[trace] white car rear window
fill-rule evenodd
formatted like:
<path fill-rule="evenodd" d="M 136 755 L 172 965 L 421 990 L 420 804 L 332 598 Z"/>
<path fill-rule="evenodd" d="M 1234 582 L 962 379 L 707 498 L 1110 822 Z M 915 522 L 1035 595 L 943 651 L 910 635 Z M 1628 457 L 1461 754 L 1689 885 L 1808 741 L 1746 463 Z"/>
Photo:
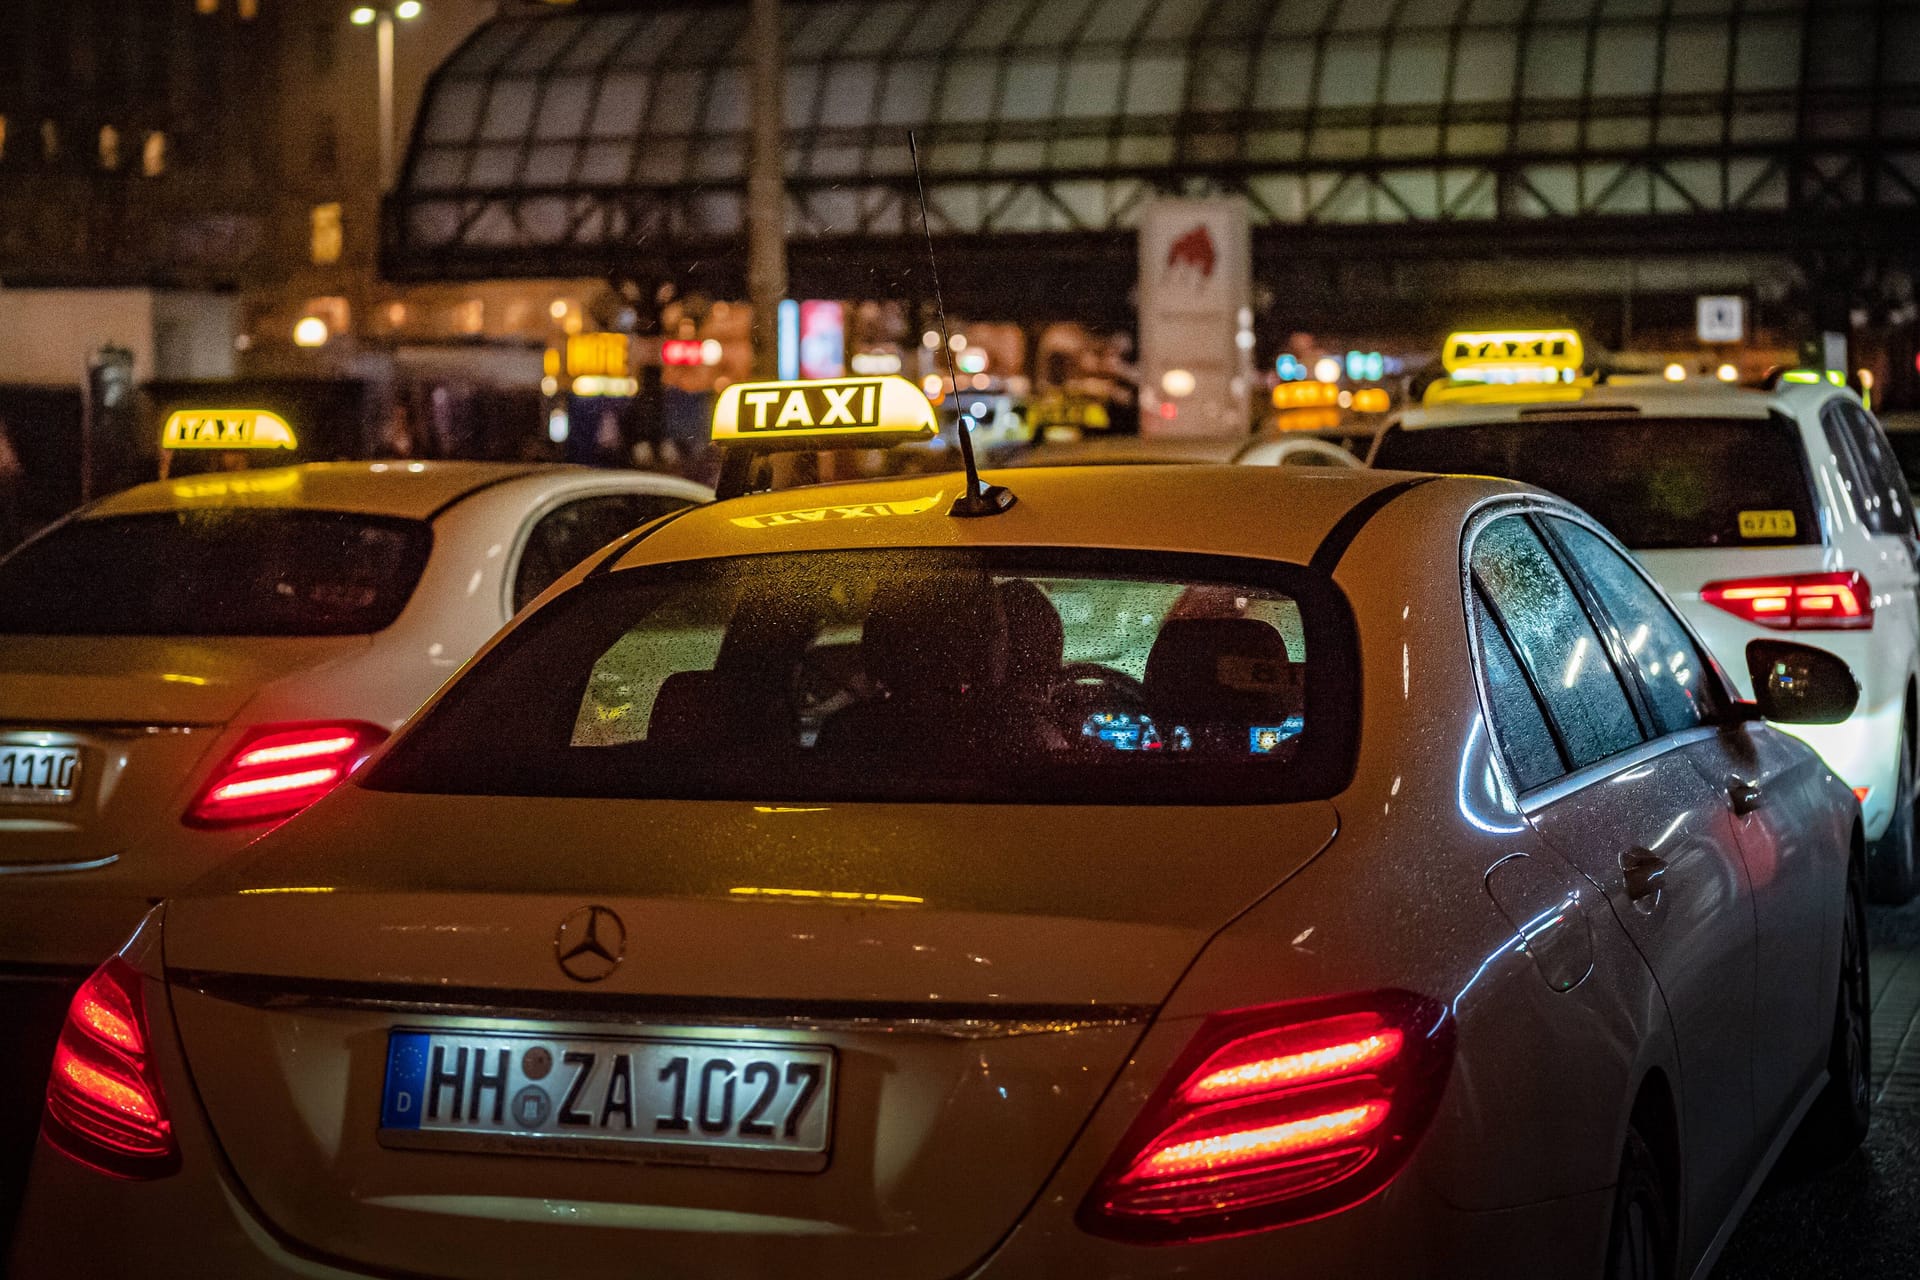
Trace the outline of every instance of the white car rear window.
<path fill-rule="evenodd" d="M 1814 544 L 1822 539 L 1798 428 L 1785 418 L 1749 419 L 1560 418 L 1545 414 L 1513 422 L 1392 430 L 1383 435 L 1371 463 L 1376 468 L 1506 477 L 1553 492 L 1587 511 L 1634 550 Z"/>
<path fill-rule="evenodd" d="M 80 520 L 60 526 L 0 562 L 0 634 L 132 636 L 317 636 L 373 633 L 390 625 L 405 606 L 425 566 L 433 539 L 425 522 L 314 510 L 211 509 Z"/>
<path fill-rule="evenodd" d="M 1323 576 L 1301 569 L 1179 555 L 928 551 L 753 556 L 623 572 L 582 585 L 534 615 L 436 707 L 381 765 L 371 786 L 456 792 L 704 797 L 1254 802 L 1321 787 L 1350 755 L 1353 646 L 1344 603 Z"/>

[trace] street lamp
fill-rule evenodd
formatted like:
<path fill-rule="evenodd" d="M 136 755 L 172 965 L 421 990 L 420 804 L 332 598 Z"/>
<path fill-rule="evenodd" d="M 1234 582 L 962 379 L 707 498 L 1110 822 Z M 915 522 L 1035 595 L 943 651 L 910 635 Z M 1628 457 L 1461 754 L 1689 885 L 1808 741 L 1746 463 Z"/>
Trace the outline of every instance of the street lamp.
<path fill-rule="evenodd" d="M 357 6 L 349 13 L 349 21 L 356 26 L 375 25 L 378 62 L 379 170 L 382 191 L 391 184 L 393 171 L 394 131 L 394 67 L 395 21 L 410 21 L 420 17 L 423 7 L 420 0 L 399 0 L 399 3 L 383 3 Z"/>

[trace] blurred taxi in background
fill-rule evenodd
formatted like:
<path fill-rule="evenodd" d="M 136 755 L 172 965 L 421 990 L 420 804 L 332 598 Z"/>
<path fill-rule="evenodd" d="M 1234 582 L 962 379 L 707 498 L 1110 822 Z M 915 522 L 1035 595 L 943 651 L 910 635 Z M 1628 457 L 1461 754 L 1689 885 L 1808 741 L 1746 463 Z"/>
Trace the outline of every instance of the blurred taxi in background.
<path fill-rule="evenodd" d="M 1845 723 L 1795 728 L 1857 792 L 1872 843 L 1871 884 L 1882 901 L 1906 902 L 1920 889 L 1915 837 L 1916 770 L 1920 767 L 1920 541 L 1910 494 L 1885 433 L 1851 390 L 1812 371 L 1789 371 L 1770 389 L 1658 382 L 1606 386 L 1585 371 L 1581 339 L 1571 331 L 1454 333 L 1443 354 L 1451 377 L 1428 388 L 1425 407 L 1402 414 L 1378 439 L 1369 461 L 1378 468 L 1504 476 L 1550 490 L 1585 508 L 1631 548 L 1732 672 L 1744 695 L 1751 691 L 1738 656 L 1750 640 L 1791 633 L 1844 657 L 1863 686 L 1859 707 Z"/>
<path fill-rule="evenodd" d="M 76 982 L 121 940 L 151 904 L 330 790 L 515 612 L 581 558 L 642 522 L 711 497 L 708 489 L 670 476 L 545 465 L 397 461 L 334 463 L 202 474 L 141 485 L 87 506 L 0 561 L 0 992 L 8 980 Z"/>

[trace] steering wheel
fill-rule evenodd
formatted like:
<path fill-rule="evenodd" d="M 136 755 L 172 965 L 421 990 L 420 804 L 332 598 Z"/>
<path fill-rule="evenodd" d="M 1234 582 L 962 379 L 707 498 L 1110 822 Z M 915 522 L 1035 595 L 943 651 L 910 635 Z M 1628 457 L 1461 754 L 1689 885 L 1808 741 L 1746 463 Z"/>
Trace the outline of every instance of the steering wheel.
<path fill-rule="evenodd" d="M 1088 695 L 1097 690 L 1106 690 L 1126 705 L 1115 709 L 1144 713 L 1148 708 L 1148 696 L 1143 682 L 1121 671 L 1093 662 L 1066 663 L 1061 670 L 1061 682 L 1075 690 L 1075 701 L 1085 704 L 1095 700 Z"/>

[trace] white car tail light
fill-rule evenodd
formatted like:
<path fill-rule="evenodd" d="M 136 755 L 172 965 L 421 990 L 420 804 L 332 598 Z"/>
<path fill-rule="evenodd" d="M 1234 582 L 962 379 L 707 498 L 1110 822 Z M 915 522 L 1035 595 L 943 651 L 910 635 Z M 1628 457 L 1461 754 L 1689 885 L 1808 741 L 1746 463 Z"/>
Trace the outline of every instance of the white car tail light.
<path fill-rule="evenodd" d="M 307 724 L 267 726 L 252 732 L 216 769 L 185 814 L 184 821 L 193 827 L 224 827 L 280 821 L 290 817 L 330 792 L 388 735 L 384 728 L 363 722 L 328 722 Z"/>
<path fill-rule="evenodd" d="M 1398 992 L 1216 1015 L 1205 1023 L 1080 1209 L 1081 1226 L 1095 1234 L 1142 1241 L 1177 1242 L 1269 1229 L 1337 1212 L 1372 1196 L 1395 1176 L 1433 1115 L 1452 1060 L 1452 1022 L 1443 1005 Z"/>
<path fill-rule="evenodd" d="M 50 1144 L 78 1162 L 117 1177 L 135 1179 L 162 1177 L 178 1169 L 179 1154 L 152 1057 L 139 973 L 117 955 L 98 968 L 74 996 L 57 1045 L 47 1090 L 44 1131 Z"/>
<path fill-rule="evenodd" d="M 1701 588 L 1701 600 L 1752 623 L 1775 629 L 1823 630 L 1871 628 L 1874 611 L 1870 589 L 1862 575 L 1854 571 L 1769 576 L 1711 582 Z"/>

